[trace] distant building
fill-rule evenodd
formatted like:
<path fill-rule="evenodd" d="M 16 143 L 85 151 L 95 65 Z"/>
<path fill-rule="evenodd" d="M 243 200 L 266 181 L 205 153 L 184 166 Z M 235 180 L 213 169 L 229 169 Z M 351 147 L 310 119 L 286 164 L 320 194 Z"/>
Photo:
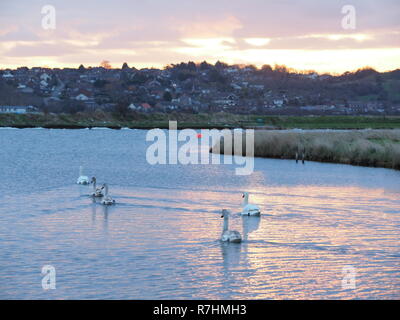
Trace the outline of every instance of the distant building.
<path fill-rule="evenodd" d="M 152 108 L 150 104 L 146 103 L 142 103 L 141 106 L 143 110 L 147 112 L 151 111 L 151 107 Z"/>
<path fill-rule="evenodd" d="M 139 106 L 134 105 L 136 104 L 131 103 L 128 107 L 130 110 L 134 110 L 135 111 L 139 109 Z"/>
<path fill-rule="evenodd" d="M 75 97 L 75 100 L 82 101 L 86 101 L 90 99 L 85 95 L 86 94 L 81 93 Z"/>
<path fill-rule="evenodd" d="M 5 113 L 20 114 L 33 113 L 39 111 L 33 106 L 0 106 L 0 113 Z"/>
<path fill-rule="evenodd" d="M 285 102 L 281 99 L 275 99 L 273 102 L 275 106 L 280 107 L 282 107 L 284 103 Z"/>
<path fill-rule="evenodd" d="M 9 72 L 5 72 L 2 77 L 7 79 L 14 78 L 14 76 L 8 71 Z"/>
<path fill-rule="evenodd" d="M 46 73 L 44 73 L 40 75 L 40 79 L 46 82 L 49 82 L 47 81 L 51 80 L 51 76 Z"/>
<path fill-rule="evenodd" d="M 265 86 L 264 85 L 256 84 L 252 84 L 254 85 L 250 85 L 250 89 L 251 88 L 258 90 L 264 90 L 265 88 Z"/>
<path fill-rule="evenodd" d="M 152 109 L 151 105 L 147 103 L 143 103 L 138 105 L 131 103 L 128 108 L 131 110 L 141 112 L 150 112 Z"/>

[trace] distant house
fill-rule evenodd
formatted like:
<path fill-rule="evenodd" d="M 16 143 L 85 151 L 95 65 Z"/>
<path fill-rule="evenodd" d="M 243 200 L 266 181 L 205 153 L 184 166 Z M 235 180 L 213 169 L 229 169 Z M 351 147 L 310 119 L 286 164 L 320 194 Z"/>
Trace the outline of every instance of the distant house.
<path fill-rule="evenodd" d="M 75 100 L 82 101 L 87 101 L 89 98 L 85 95 L 82 93 L 78 94 L 75 98 Z"/>
<path fill-rule="evenodd" d="M 51 80 L 51 76 L 46 73 L 44 73 L 40 75 L 40 79 L 46 82 L 49 82 L 47 81 Z"/>
<path fill-rule="evenodd" d="M 193 105 L 192 104 L 192 98 L 186 94 L 183 95 L 177 99 L 175 99 L 171 102 L 177 103 L 183 106 Z"/>
<path fill-rule="evenodd" d="M 151 108 L 152 108 L 150 104 L 146 103 L 142 103 L 141 106 L 143 110 L 147 112 L 151 110 Z"/>
<path fill-rule="evenodd" d="M 32 93 L 35 91 L 30 87 L 25 86 L 27 85 L 19 84 L 19 86 L 17 88 L 19 92 L 26 93 Z"/>
<path fill-rule="evenodd" d="M 139 105 L 134 105 L 136 104 L 131 103 L 128 108 L 131 110 L 141 112 L 147 112 L 151 111 L 152 107 L 147 103 L 143 103 Z"/>
<path fill-rule="evenodd" d="M 265 86 L 264 85 L 254 84 L 249 86 L 252 88 L 258 90 L 264 90 Z"/>
<path fill-rule="evenodd" d="M 275 99 L 273 102 L 275 106 L 280 107 L 282 107 L 284 103 L 285 102 L 281 99 Z"/>
<path fill-rule="evenodd" d="M 127 107 L 131 110 L 137 111 L 139 108 L 139 106 L 136 106 L 136 105 L 132 103 Z"/>
<path fill-rule="evenodd" d="M 230 96 L 226 97 L 228 98 L 218 99 L 214 100 L 213 103 L 217 105 L 228 106 L 234 106 L 235 104 L 235 98 Z"/>
<path fill-rule="evenodd" d="M 8 79 L 13 78 L 15 77 L 8 71 L 9 72 L 5 72 L 2 77 L 7 79 L 8 77 Z"/>
<path fill-rule="evenodd" d="M 0 106 L 0 113 L 5 113 L 20 114 L 33 113 L 39 111 L 33 106 Z"/>
<path fill-rule="evenodd" d="M 306 78 L 313 79 L 313 80 L 318 79 L 319 75 L 316 73 L 310 73 L 305 75 Z"/>
<path fill-rule="evenodd" d="M 47 87 L 48 85 L 48 84 L 45 80 L 41 80 L 40 83 L 40 88 L 43 89 Z"/>
<path fill-rule="evenodd" d="M 156 88 L 161 87 L 161 83 L 159 81 L 155 80 L 150 80 L 152 81 L 148 82 L 148 87 L 152 88 Z"/>
<path fill-rule="evenodd" d="M 237 73 L 239 70 L 235 67 L 230 67 L 226 69 L 225 72 L 228 73 Z"/>
<path fill-rule="evenodd" d="M 94 100 L 93 99 L 92 93 L 89 90 L 81 89 L 80 88 L 78 95 L 75 96 L 75 100 L 82 101 Z"/>
<path fill-rule="evenodd" d="M 301 110 L 310 111 L 326 111 L 335 109 L 335 106 L 333 105 L 315 105 L 313 106 L 304 106 L 300 107 Z"/>

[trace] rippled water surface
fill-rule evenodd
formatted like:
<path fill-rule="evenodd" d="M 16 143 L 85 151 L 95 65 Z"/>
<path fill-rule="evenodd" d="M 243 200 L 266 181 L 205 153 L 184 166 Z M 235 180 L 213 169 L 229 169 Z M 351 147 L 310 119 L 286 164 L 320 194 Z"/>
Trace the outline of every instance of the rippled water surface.
<path fill-rule="evenodd" d="M 254 173 L 249 176 L 235 176 L 235 165 L 149 165 L 146 160 L 146 130 L 86 130 L 0 129 L 0 295 L 2 299 L 243 299 L 343 299 L 372 298 L 385 299 L 400 298 L 400 172 L 391 170 L 316 163 L 297 164 L 293 161 L 256 159 Z M 87 175 L 97 177 L 99 183 L 109 182 L 110 192 L 117 202 L 115 206 L 107 208 L 89 198 L 90 187 L 75 185 L 80 164 L 84 166 Z M 221 208 L 231 209 L 230 227 L 242 232 L 244 243 L 227 245 L 219 242 L 222 227 Z M 263 208 L 262 218 L 239 216 L 242 191 L 250 192 L 250 200 Z M 43 290 L 41 269 L 46 264 L 56 268 L 56 290 Z M 342 288 L 343 266 L 352 266 L 356 269 L 355 289 Z"/>

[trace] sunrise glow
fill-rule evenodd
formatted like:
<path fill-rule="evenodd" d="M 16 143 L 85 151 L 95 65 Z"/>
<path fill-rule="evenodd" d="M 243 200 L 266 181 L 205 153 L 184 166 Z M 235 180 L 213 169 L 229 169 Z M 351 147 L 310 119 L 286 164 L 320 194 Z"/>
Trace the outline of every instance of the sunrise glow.
<path fill-rule="evenodd" d="M 219 60 L 234 64 L 252 64 L 259 67 L 265 64 L 284 64 L 297 70 L 314 70 L 321 72 L 339 73 L 367 66 L 383 71 L 397 69 L 400 61 L 399 24 L 395 18 L 400 6 L 391 2 L 376 9 L 377 4 L 367 6 L 364 2 L 360 1 L 355 4 L 357 22 L 354 29 L 346 29 L 342 27 L 343 14 L 341 4 L 334 5 L 303 0 L 293 2 L 289 11 L 284 3 L 262 3 L 250 1 L 218 2 L 207 1 L 187 7 L 182 0 L 174 0 L 167 5 L 160 2 L 155 6 L 117 0 L 120 6 L 90 1 L 75 6 L 61 1 L 54 1 L 57 22 L 55 30 L 44 30 L 41 26 L 41 4 L 28 3 L 23 11 L 14 1 L 2 2 L 0 29 L 0 69 L 9 68 L 43 66 L 55 68 L 86 66 L 98 66 L 102 60 L 109 60 L 112 66 L 119 69 L 124 62 L 139 68 L 157 67 L 162 68 L 170 64 L 185 61 L 201 62 L 205 60 L 214 63 Z"/>

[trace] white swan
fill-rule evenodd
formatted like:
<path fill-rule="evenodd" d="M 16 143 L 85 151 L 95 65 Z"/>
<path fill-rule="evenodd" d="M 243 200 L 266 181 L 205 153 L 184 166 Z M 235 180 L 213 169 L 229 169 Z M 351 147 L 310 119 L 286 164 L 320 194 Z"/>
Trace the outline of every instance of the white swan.
<path fill-rule="evenodd" d="M 115 200 L 113 199 L 112 198 L 112 197 L 108 195 L 108 184 L 103 184 L 103 188 L 105 189 L 104 197 L 101 202 L 104 205 L 111 205 L 115 204 Z"/>
<path fill-rule="evenodd" d="M 223 209 L 221 218 L 224 218 L 223 229 L 222 235 L 221 237 L 221 241 L 224 242 L 240 243 L 242 240 L 241 234 L 237 231 L 234 231 L 228 230 L 229 226 L 229 212 L 225 209 Z"/>
<path fill-rule="evenodd" d="M 249 195 L 247 192 L 245 192 L 242 197 L 244 198 L 243 205 L 243 210 L 241 214 L 241 215 L 254 216 L 260 216 L 261 212 L 259 207 L 256 205 L 250 204 L 248 203 Z"/>
<path fill-rule="evenodd" d="M 97 184 L 96 184 L 97 182 L 95 181 L 97 181 L 95 177 L 92 177 L 91 182 L 92 184 L 93 182 L 93 191 L 92 196 L 95 197 L 103 197 L 103 191 L 102 193 L 104 186 L 100 188 L 97 188 Z"/>
<path fill-rule="evenodd" d="M 79 174 L 79 178 L 77 180 L 77 184 L 86 185 L 90 184 L 89 178 L 88 177 L 83 175 L 83 168 L 84 167 L 80 166 Z"/>

